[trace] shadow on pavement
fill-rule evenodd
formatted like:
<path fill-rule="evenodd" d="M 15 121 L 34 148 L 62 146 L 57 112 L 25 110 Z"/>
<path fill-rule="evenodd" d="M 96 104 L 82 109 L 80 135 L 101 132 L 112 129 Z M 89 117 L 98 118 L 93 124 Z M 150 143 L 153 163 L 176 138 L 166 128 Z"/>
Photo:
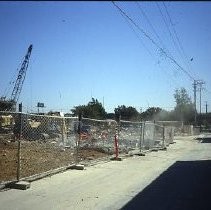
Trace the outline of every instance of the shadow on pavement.
<path fill-rule="evenodd" d="M 174 164 L 170 167 L 162 174 L 141 192 L 138 194 L 128 203 L 121 209 L 126 210 L 132 209 L 151 210 L 207 210 L 211 209 L 211 160 L 203 160 L 201 161 L 179 161 Z"/>
<path fill-rule="evenodd" d="M 211 138 L 203 138 L 201 141 L 201 143 L 211 143 Z"/>

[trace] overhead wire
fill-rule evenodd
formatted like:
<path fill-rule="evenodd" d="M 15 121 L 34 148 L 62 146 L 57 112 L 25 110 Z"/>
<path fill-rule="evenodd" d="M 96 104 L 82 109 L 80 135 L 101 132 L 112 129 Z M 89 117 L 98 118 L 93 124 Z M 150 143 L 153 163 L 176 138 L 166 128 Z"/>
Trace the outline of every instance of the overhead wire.
<path fill-rule="evenodd" d="M 131 22 L 121 13 L 120 13 L 125 20 L 128 25 L 133 31 L 136 36 L 141 42 L 142 45 L 145 46 L 145 47 L 149 54 L 155 62 L 157 66 L 158 64 L 159 70 L 160 68 L 162 72 L 163 70 L 167 76 L 168 74 L 168 77 L 171 77 L 171 80 L 167 79 L 165 79 L 170 86 L 171 87 L 173 86 L 171 82 L 172 79 L 173 81 L 174 86 L 176 83 L 176 86 L 179 86 L 179 84 L 177 80 L 175 80 L 173 76 L 169 74 L 168 70 L 167 72 L 164 68 L 162 68 L 160 63 L 161 63 L 159 59 L 158 62 L 156 58 L 151 52 L 145 45 L 141 39 L 140 34 L 136 32 L 134 28 L 131 26 L 133 26 Z"/>
<path fill-rule="evenodd" d="M 167 10 L 166 11 L 168 19 L 167 17 L 167 20 L 159 5 L 156 1 L 155 3 L 160 13 L 164 23 L 169 33 L 169 35 L 173 43 L 176 50 L 180 56 L 181 60 L 182 58 L 183 63 L 186 67 L 186 73 L 187 71 L 190 76 L 191 74 L 188 70 L 189 68 L 190 70 L 190 66 L 187 64 L 186 60 L 188 59 L 182 54 L 184 54 L 180 48 L 181 43 L 176 42 L 178 40 L 176 39 L 175 39 L 173 35 L 167 22 L 169 19 L 170 24 L 174 30 L 173 31 L 174 35 L 178 37 L 176 33 L 175 35 L 176 30 L 174 29 L 172 19 L 171 21 L 170 15 Z M 192 78 L 194 78 L 193 75 Z M 166 10 L 167 8 L 165 7 Z M 174 60 L 176 60 L 175 58 Z M 184 52 L 184 49 L 183 50 Z M 172 57 L 173 59 L 173 56 Z"/>
<path fill-rule="evenodd" d="M 128 19 L 121 13 L 121 15 L 125 20 L 127 24 L 131 29 L 134 33 L 137 38 L 141 43 L 142 45 L 146 50 L 151 57 L 153 57 L 153 54 L 151 52 L 146 46 L 142 40 L 139 35 L 134 29 Z"/>
<path fill-rule="evenodd" d="M 151 28 L 157 38 L 162 46 L 165 48 L 166 48 L 157 32 L 156 31 L 151 22 L 142 8 L 140 4 L 141 3 L 135 2 L 133 3 L 135 3 L 142 14 Z"/>
<path fill-rule="evenodd" d="M 165 3 L 166 2 L 162 2 L 166 12 L 168 18 L 171 26 L 173 30 L 173 32 L 176 38 L 179 48 L 180 46 L 181 55 L 182 53 L 185 59 L 183 59 L 184 62 L 189 69 L 190 70 L 192 70 L 192 66 L 191 66 L 188 58 L 186 54 L 182 44 L 175 28 L 171 17 L 167 7 Z M 193 74 L 193 71 L 192 72 Z M 206 92 L 206 89 L 205 90 Z"/>
<path fill-rule="evenodd" d="M 189 69 L 190 70 L 192 70 L 192 66 L 191 66 L 188 58 L 183 47 L 179 37 L 175 28 L 171 17 L 167 7 L 165 3 L 166 2 L 162 2 L 166 12 L 168 18 L 171 26 L 173 30 L 174 35 L 175 35 L 178 45 L 181 51 L 181 55 L 182 53 L 185 59 L 184 58 L 184 62 Z"/>
<path fill-rule="evenodd" d="M 162 2 L 164 7 L 169 20 L 171 26 L 173 30 L 175 36 L 178 43 L 178 45 L 180 48 L 180 49 L 184 56 L 185 56 L 184 48 L 183 47 L 180 41 L 176 31 L 174 27 L 174 25 L 171 17 L 168 11 L 166 4 L 163 2 Z"/>
<path fill-rule="evenodd" d="M 176 52 L 177 50 L 184 63 L 185 64 L 183 56 L 179 47 L 178 46 L 177 42 L 176 42 L 172 33 L 165 17 L 158 3 L 159 2 L 155 2 L 156 5 L 161 15 L 163 21 L 168 31 L 169 35 L 176 50 Z"/>
<path fill-rule="evenodd" d="M 123 14 L 139 31 L 146 37 L 157 47 L 159 51 L 175 64 L 177 66 L 178 66 L 181 71 L 186 74 L 191 81 L 195 79 L 190 75 L 190 73 L 185 70 L 174 58 L 167 54 L 167 52 L 161 47 L 160 47 L 158 43 L 153 40 L 155 39 L 153 39 L 138 25 L 134 22 L 132 18 L 127 15 L 126 12 L 124 12 L 117 4 L 116 5 L 114 1 L 112 1 L 113 5 L 117 8 L 119 12 Z"/>
<path fill-rule="evenodd" d="M 162 11 L 160 6 L 159 6 L 158 2 L 155 2 L 156 5 L 161 15 L 163 21 L 166 27 L 170 37 L 174 46 L 176 51 L 177 51 L 180 56 L 181 60 L 182 58 L 183 63 L 186 67 L 188 69 L 189 67 L 185 61 L 186 60 L 183 55 L 183 53 L 182 53 L 178 43 L 176 41 L 173 35 L 167 22 L 169 21 L 168 20 Z M 169 20 L 170 23 L 172 23 L 172 28 L 173 26 L 173 24 L 171 20 Z M 189 71 L 187 69 L 186 71 L 191 75 Z M 176 59 L 170 54 L 171 57 L 175 59 L 174 60 Z M 167 16 L 170 17 L 168 12 Z M 175 30 L 174 28 L 174 30 L 173 33 Z"/>
<path fill-rule="evenodd" d="M 161 68 L 159 60 L 158 63 L 155 57 L 152 53 L 146 46 L 142 40 L 139 33 L 137 33 L 137 32 L 133 27 L 132 23 L 121 13 L 120 13 L 123 18 L 123 20 L 124 18 L 126 23 L 129 27 L 134 33 L 136 37 L 141 43 L 142 45 L 146 50 L 151 57 L 162 71 L 165 71 L 166 74 L 169 75 L 168 72 L 167 72 L 163 69 Z M 171 88 L 172 86 L 172 82 L 171 84 L 170 80 L 167 80 L 167 81 L 170 85 Z M 174 84 L 178 82 L 176 81 L 175 79 Z M 174 78 L 173 79 L 174 81 Z"/>
<path fill-rule="evenodd" d="M 156 58 L 152 53 L 146 46 L 142 40 L 139 33 L 137 33 L 137 32 L 133 27 L 132 23 L 121 13 L 120 13 L 121 15 L 125 20 L 127 24 L 131 29 L 134 33 L 138 40 L 141 42 L 142 46 L 144 46 L 144 47 L 148 53 L 152 58 L 161 70 L 165 72 L 168 76 L 170 76 L 168 72 L 161 67 L 159 59 L 158 62 Z M 172 82 L 171 84 L 170 80 L 167 80 L 167 81 L 170 85 L 172 88 Z M 174 85 L 175 83 L 179 84 L 178 83 L 176 80 L 175 81 L 173 77 L 172 80 L 174 80 Z"/>
<path fill-rule="evenodd" d="M 166 48 L 163 43 L 160 37 L 153 26 L 151 22 L 144 11 L 141 6 L 138 2 L 134 2 L 138 8 L 141 12 L 141 13 L 146 20 L 149 25 L 157 38 L 162 46 L 165 48 Z M 163 68 L 161 67 L 159 59 L 157 63 L 159 68 L 163 71 L 169 76 L 170 76 L 168 72 Z M 172 76 L 172 81 L 173 79 L 176 84 L 177 82 Z M 170 81 L 170 80 L 167 81 L 171 84 L 169 85 L 172 86 L 171 82 Z M 153 55 L 152 58 L 156 60 L 156 59 Z M 170 52 L 169 53 L 170 55 Z"/>

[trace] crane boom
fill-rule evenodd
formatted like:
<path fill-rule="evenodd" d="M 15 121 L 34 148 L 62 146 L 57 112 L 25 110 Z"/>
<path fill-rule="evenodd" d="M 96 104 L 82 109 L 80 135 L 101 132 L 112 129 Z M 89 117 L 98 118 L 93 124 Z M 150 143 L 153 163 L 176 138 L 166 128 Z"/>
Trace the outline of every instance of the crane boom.
<path fill-rule="evenodd" d="M 16 80 L 15 85 L 12 92 L 10 100 L 16 103 L 17 103 L 18 100 L 22 89 L 23 83 L 25 79 L 27 68 L 28 68 L 29 60 L 32 50 L 32 46 L 31 44 L 28 48 L 27 54 L 25 56 L 24 60 L 18 73 L 18 76 Z"/>

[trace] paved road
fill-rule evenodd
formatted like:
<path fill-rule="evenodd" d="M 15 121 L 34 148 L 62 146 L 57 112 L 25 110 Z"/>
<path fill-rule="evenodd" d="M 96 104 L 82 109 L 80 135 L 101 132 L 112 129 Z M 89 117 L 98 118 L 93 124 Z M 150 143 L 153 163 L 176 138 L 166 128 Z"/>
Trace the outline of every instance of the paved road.
<path fill-rule="evenodd" d="M 206 207 L 211 205 L 209 200 L 211 184 L 211 143 L 210 139 L 201 143 L 189 137 L 183 137 L 174 144 L 170 145 L 167 151 L 150 152 L 145 156 L 136 156 L 125 159 L 120 162 L 110 162 L 88 167 L 83 171 L 70 170 L 60 174 L 55 175 L 31 183 L 31 188 L 25 191 L 17 190 L 16 189 L 0 192 L 0 208 L 5 210 L 9 209 L 32 210 L 37 209 L 41 210 L 52 209 L 110 209 L 142 209 L 147 210 L 152 209 L 161 210 L 182 209 L 186 210 L 199 209 L 211 209 Z"/>

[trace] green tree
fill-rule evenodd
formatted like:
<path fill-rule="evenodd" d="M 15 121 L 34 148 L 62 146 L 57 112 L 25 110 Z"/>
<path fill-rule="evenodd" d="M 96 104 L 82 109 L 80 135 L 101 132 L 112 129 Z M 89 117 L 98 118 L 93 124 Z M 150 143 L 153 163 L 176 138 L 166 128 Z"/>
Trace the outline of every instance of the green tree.
<path fill-rule="evenodd" d="M 100 119 L 105 119 L 106 115 L 106 112 L 104 108 L 100 102 L 96 99 L 92 98 L 92 100 L 86 105 L 82 105 L 76 106 L 72 109 L 71 110 L 74 116 L 75 116 L 79 115 L 79 113 L 82 113 L 83 117 L 89 118 Z"/>
<path fill-rule="evenodd" d="M 146 111 L 141 113 L 141 115 L 140 115 L 142 120 L 146 121 L 155 120 L 159 120 L 159 115 L 162 111 L 162 109 L 158 107 L 151 107 L 146 110 Z"/>
<path fill-rule="evenodd" d="M 184 88 L 179 88 L 181 89 L 176 89 L 175 92 L 174 96 L 176 104 L 174 111 L 174 113 L 176 120 L 180 120 L 186 122 L 184 123 L 189 123 L 193 122 L 194 118 L 194 105 L 191 100 L 191 99 L 188 94 L 186 89 Z"/>
<path fill-rule="evenodd" d="M 125 105 L 121 105 L 114 109 L 114 112 L 117 119 L 119 115 L 121 115 L 121 119 L 124 120 L 138 120 L 139 118 L 139 113 L 134 107 L 130 106 L 126 107 Z"/>

